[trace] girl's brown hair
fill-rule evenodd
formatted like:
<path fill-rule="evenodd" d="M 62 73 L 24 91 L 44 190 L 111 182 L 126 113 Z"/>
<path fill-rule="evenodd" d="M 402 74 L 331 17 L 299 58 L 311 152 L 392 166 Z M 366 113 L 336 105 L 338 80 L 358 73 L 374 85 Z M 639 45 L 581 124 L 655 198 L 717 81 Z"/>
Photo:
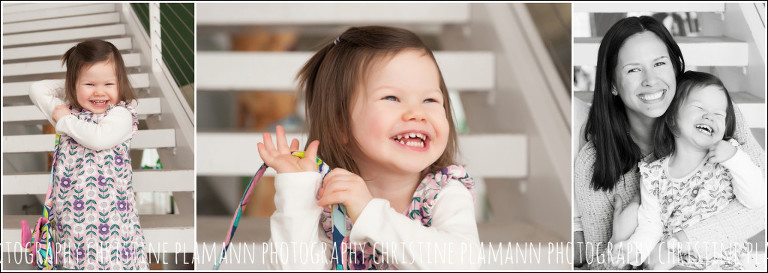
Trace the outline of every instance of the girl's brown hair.
<path fill-rule="evenodd" d="M 78 78 L 82 69 L 99 62 L 106 61 L 113 63 L 116 71 L 119 100 L 131 103 L 136 97 L 127 75 L 123 59 L 118 49 L 112 43 L 101 40 L 94 39 L 84 41 L 69 49 L 62 57 L 62 63 L 66 66 L 65 87 L 66 100 L 77 110 L 82 110 L 82 106 L 78 102 L 76 96 L 76 86 Z"/>
<path fill-rule="evenodd" d="M 302 68 L 297 76 L 299 83 L 299 89 L 305 97 L 306 118 L 308 125 L 308 143 L 314 140 L 322 140 L 317 155 L 333 168 L 343 168 L 359 175 L 359 169 L 352 157 L 353 152 L 361 150 L 351 131 L 351 109 L 356 91 L 365 79 L 368 71 L 374 63 L 388 57 L 392 57 L 403 50 L 420 50 L 434 61 L 439 73 L 440 88 L 444 101 L 444 107 L 449 126 L 449 134 L 446 148 L 441 157 L 428 167 L 427 172 L 433 172 L 454 163 L 454 158 L 457 151 L 456 134 L 450 104 L 450 99 L 441 73 L 432 52 L 417 35 L 405 29 L 379 26 L 351 27 L 337 38 L 316 52 Z"/>

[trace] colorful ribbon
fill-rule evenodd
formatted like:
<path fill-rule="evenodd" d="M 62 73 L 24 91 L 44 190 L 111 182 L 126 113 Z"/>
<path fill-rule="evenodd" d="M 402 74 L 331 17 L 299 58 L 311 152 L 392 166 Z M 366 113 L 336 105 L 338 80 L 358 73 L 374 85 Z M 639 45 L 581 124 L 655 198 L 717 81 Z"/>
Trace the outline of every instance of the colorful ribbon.
<path fill-rule="evenodd" d="M 242 212 L 246 206 L 251 197 L 252 192 L 259 180 L 263 175 L 268 167 L 266 164 L 262 164 L 250 181 L 246 188 L 243 196 L 240 201 L 238 208 L 236 210 L 219 257 L 215 263 L 213 269 L 218 270 L 237 229 Z M 338 271 L 343 269 L 342 262 L 343 253 L 341 248 L 343 239 L 346 235 L 346 210 L 344 206 L 340 204 L 333 204 L 331 207 L 332 211 L 333 229 L 333 242 L 336 250 L 332 259 L 335 260 L 335 267 Z M 316 162 L 318 167 L 318 171 L 323 179 L 330 171 L 330 167 L 317 157 Z M 303 159 L 305 155 L 303 151 L 291 153 L 292 155 Z"/>

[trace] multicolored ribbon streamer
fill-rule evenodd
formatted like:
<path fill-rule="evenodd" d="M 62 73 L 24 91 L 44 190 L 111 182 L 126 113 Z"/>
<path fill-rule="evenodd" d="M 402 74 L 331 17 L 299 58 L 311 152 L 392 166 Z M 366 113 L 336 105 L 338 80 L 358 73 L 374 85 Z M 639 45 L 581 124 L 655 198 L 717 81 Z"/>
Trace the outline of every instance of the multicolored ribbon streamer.
<path fill-rule="evenodd" d="M 238 208 L 236 210 L 219 257 L 213 267 L 214 270 L 218 270 L 237 229 L 242 212 L 248 203 L 255 185 L 265 172 L 268 167 L 266 164 L 262 164 L 250 181 L 246 188 L 243 196 L 240 201 Z M 333 259 L 336 261 L 335 267 L 338 271 L 343 269 L 342 262 L 341 248 L 343 239 L 346 235 L 346 210 L 344 206 L 340 204 L 333 204 L 331 208 L 333 212 L 331 216 L 334 224 L 333 229 L 333 242 L 336 249 Z M 323 179 L 330 171 L 330 167 L 317 157 L 316 162 L 318 167 L 318 171 Z M 301 151 L 292 153 L 292 155 L 300 158 L 304 158 L 305 152 Z"/>

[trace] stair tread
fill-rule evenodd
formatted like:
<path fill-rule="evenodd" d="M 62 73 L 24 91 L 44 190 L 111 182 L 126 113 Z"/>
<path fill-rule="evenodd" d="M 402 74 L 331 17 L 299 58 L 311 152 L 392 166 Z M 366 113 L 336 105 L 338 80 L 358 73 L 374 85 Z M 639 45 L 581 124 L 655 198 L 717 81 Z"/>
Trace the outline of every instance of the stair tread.
<path fill-rule="evenodd" d="M 3 3 L 3 15 L 14 13 L 26 12 L 33 11 L 39 11 L 49 9 L 58 9 L 77 6 L 82 6 L 88 3 L 14 3 Z"/>
<path fill-rule="evenodd" d="M 66 51 L 75 46 L 79 42 L 66 42 L 64 43 L 19 47 L 3 49 L 3 60 L 15 60 L 29 58 L 35 58 L 56 56 L 58 57 L 63 55 Z M 116 46 L 118 50 L 127 50 L 132 49 L 131 37 L 121 37 L 123 38 L 104 39 Z"/>
<path fill-rule="evenodd" d="M 118 12 L 111 12 L 109 13 L 105 13 L 85 15 L 70 17 L 46 19 L 42 20 L 4 24 L 3 28 L 3 32 L 5 35 L 13 33 L 39 31 L 53 29 L 72 28 L 77 27 L 115 23 L 120 22 L 120 17 Z"/>
<path fill-rule="evenodd" d="M 29 33 L 3 35 L 3 42 L 5 47 L 10 46 L 17 46 L 21 45 L 52 42 L 77 40 L 89 38 L 99 38 L 113 36 L 120 36 L 126 34 L 126 28 L 124 24 L 111 24 L 113 25 L 95 26 L 55 30 L 42 31 Z"/>
<path fill-rule="evenodd" d="M 313 53 L 309 52 L 198 52 L 197 57 L 198 80 L 197 85 L 198 90 L 215 91 L 246 90 L 267 90 L 296 91 L 296 86 L 294 79 L 300 69 Z M 450 89 L 466 91 L 487 91 L 493 89 L 495 83 L 494 72 L 495 66 L 493 53 L 489 52 L 457 51 L 435 51 L 434 54 L 443 75 L 446 85 Z"/>
<path fill-rule="evenodd" d="M 725 3 L 697 3 L 693 5 L 690 3 L 623 3 L 619 5 L 607 5 L 603 3 L 573 3 L 573 12 L 609 13 L 640 12 L 721 12 L 725 12 Z"/>
<path fill-rule="evenodd" d="M 40 9 L 15 12 L 3 12 L 3 22 L 4 24 L 16 22 L 29 21 L 53 18 L 99 13 L 108 12 L 113 12 L 117 10 L 116 4 L 112 3 L 109 4 L 96 3 L 92 4 L 65 6 L 58 8 L 44 8 Z M 37 4 L 42 7 L 46 4 Z"/>
<path fill-rule="evenodd" d="M 735 104 L 741 111 L 748 125 L 752 128 L 766 128 L 765 104 L 765 100 L 745 91 L 730 91 L 730 95 Z M 587 103 L 591 103 L 594 92 L 592 91 L 577 91 L 573 93 L 575 97 Z"/>
<path fill-rule="evenodd" d="M 135 192 L 175 192 L 194 191 L 194 176 L 195 174 L 193 170 L 135 170 L 133 173 L 133 186 Z M 45 194 L 49 182 L 50 172 L 2 175 L 3 195 Z"/>
<path fill-rule="evenodd" d="M 28 96 L 30 85 L 37 81 L 13 82 L 7 82 L 7 81 L 2 84 L 3 97 L 22 96 Z M 149 88 L 149 73 L 136 73 L 134 74 L 129 74 L 128 77 L 134 89 L 139 88 Z"/>
<path fill-rule="evenodd" d="M 459 149 L 461 153 L 458 163 L 465 165 L 470 175 L 480 177 L 493 177 L 518 178 L 527 176 L 527 137 L 523 134 L 492 134 L 462 135 L 458 136 Z M 198 175 L 251 176 L 262 163 L 255 144 L 262 141 L 262 133 L 213 133 L 197 132 L 197 163 L 196 170 Z M 298 138 L 300 145 L 304 145 L 306 136 L 290 133 L 286 135 L 287 139 Z M 274 175 L 273 169 L 268 169 L 266 175 Z M 510 151 L 503 153 L 499 153 L 495 151 Z"/>
<path fill-rule="evenodd" d="M 307 25 L 330 24 L 334 25 L 343 24 L 385 24 L 389 23 L 404 24 L 457 24 L 466 23 L 469 19 L 469 4 L 465 3 L 354 3 L 341 5 L 318 3 L 291 3 L 291 10 L 287 11 L 284 4 L 276 3 L 244 3 L 224 5 L 203 3 L 199 3 L 196 16 L 198 25 L 263 25 L 276 24 Z"/>
<path fill-rule="evenodd" d="M 674 37 L 679 46 L 688 66 L 748 66 L 748 43 L 727 37 L 711 37 L 704 36 L 700 37 Z M 581 65 L 596 65 L 597 59 L 597 54 L 602 37 L 574 37 L 573 50 L 574 54 L 573 59 L 574 66 Z M 713 55 L 711 52 L 718 52 L 723 53 Z"/>
<path fill-rule="evenodd" d="M 46 121 L 46 119 L 42 112 L 34 105 L 25 105 L 21 106 L 4 106 L 2 110 L 3 112 L 3 122 L 19 122 L 24 121 L 33 122 Z M 136 106 L 137 112 L 141 116 L 140 119 L 144 117 L 143 115 L 160 114 L 161 112 L 161 98 L 140 98 Z"/>
<path fill-rule="evenodd" d="M 3 64 L 3 76 L 15 76 L 39 74 L 58 73 L 62 73 L 66 71 L 66 68 L 62 64 L 60 60 L 48 60 L 46 61 L 39 61 L 7 64 Z M 136 67 L 141 65 L 140 53 L 131 53 L 122 55 L 123 60 L 126 67 Z"/>
<path fill-rule="evenodd" d="M 49 152 L 53 151 L 53 143 L 55 138 L 53 134 L 40 134 L 36 135 L 25 135 L 3 136 L 4 142 L 4 149 L 3 153 L 45 152 Z M 160 148 L 168 148 L 175 147 L 175 133 L 174 129 L 154 129 L 150 130 L 139 130 L 132 140 L 131 149 L 137 149 Z"/>

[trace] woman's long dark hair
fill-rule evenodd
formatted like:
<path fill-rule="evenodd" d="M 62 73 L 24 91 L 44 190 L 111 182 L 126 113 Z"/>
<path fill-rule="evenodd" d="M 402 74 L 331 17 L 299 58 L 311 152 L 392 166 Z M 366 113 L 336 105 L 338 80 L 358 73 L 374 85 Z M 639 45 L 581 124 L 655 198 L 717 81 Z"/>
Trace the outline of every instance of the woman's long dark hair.
<path fill-rule="evenodd" d="M 679 47 L 668 31 L 662 24 L 651 17 L 642 16 L 624 18 L 613 25 L 603 38 L 599 48 L 598 55 L 596 81 L 592 106 L 590 109 L 585 129 L 585 139 L 592 142 L 596 151 L 596 155 L 591 185 L 594 190 L 612 190 L 620 177 L 633 169 L 642 158 L 642 154 L 637 144 L 633 141 L 628 132 L 630 127 L 625 107 L 621 99 L 617 96 L 612 95 L 611 91 L 615 81 L 614 76 L 619 51 L 626 39 L 638 33 L 649 31 L 655 34 L 665 43 L 669 56 L 674 68 L 676 78 L 682 75 L 685 67 L 683 57 Z"/>
<path fill-rule="evenodd" d="M 653 140 L 654 150 L 654 155 L 658 158 L 664 157 L 675 152 L 675 133 L 679 131 L 676 122 L 680 109 L 693 90 L 710 86 L 715 86 L 724 92 L 727 102 L 724 133 L 723 140 L 728 140 L 733 137 L 735 130 L 735 114 L 733 104 L 728 91 L 720 79 L 713 75 L 708 73 L 692 71 L 686 71 L 680 78 L 676 92 L 670 106 L 664 114 L 654 122 Z"/>

